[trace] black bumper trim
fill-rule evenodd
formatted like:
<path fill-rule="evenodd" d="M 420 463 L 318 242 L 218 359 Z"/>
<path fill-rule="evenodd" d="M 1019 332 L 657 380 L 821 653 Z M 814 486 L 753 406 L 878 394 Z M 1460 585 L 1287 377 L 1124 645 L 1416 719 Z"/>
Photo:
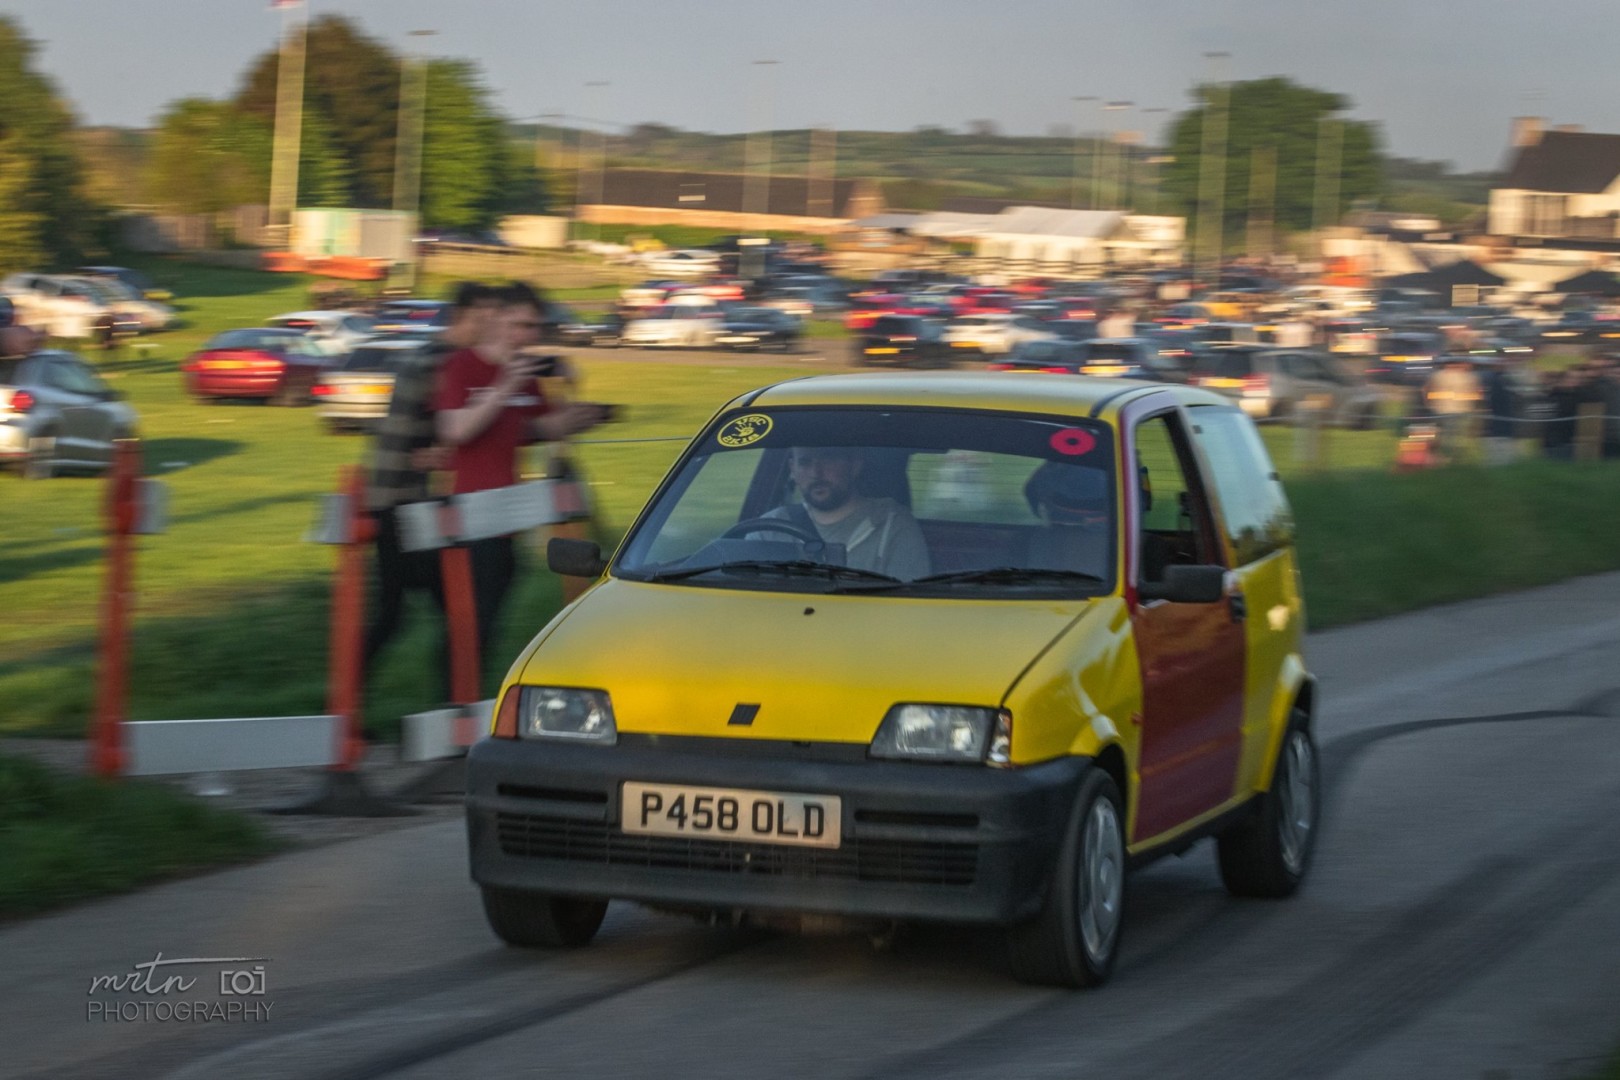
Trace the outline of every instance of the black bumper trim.
<path fill-rule="evenodd" d="M 1090 760 L 1075 757 L 1017 769 L 881 762 L 790 744 L 776 747 L 783 755 L 716 753 L 709 740 L 664 739 L 654 746 L 580 747 L 487 738 L 473 747 L 468 759 L 467 807 L 472 876 L 479 884 L 567 895 L 604 897 L 727 910 L 753 908 L 899 918 L 1006 923 L 1038 911 L 1076 789 Z M 842 845 L 829 849 L 623 833 L 618 824 L 620 785 L 626 780 L 837 795 L 842 801 Z"/>

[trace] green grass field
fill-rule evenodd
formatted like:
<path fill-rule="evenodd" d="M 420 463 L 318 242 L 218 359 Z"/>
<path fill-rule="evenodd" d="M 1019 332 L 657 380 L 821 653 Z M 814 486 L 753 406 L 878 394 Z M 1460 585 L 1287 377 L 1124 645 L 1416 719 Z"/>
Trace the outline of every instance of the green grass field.
<path fill-rule="evenodd" d="M 308 282 L 295 277 L 160 264 L 156 276 L 174 287 L 188 327 L 148 339 L 157 349 L 145 359 L 112 361 L 105 370 L 141 413 L 147 469 L 170 485 L 170 530 L 140 541 L 136 578 L 140 601 L 132 664 L 131 717 L 145 719 L 319 712 L 323 707 L 331 550 L 300 541 L 321 494 L 333 490 L 341 467 L 362 461 L 366 439 L 327 435 L 311 410 L 193 403 L 182 395 L 177 363 L 211 332 L 303 306 Z M 1528 464 L 1510 469 L 1387 476 L 1394 436 L 1386 431 L 1324 433 L 1324 471 L 1307 470 L 1292 430 L 1268 427 L 1264 434 L 1296 501 L 1313 623 L 1323 625 L 1620 566 L 1615 469 Z M 68 735 L 81 732 L 93 698 L 95 645 L 101 572 L 101 481 L 70 476 L 35 485 L 4 475 L 0 488 L 6 511 L 0 551 L 0 733 Z M 627 405 L 627 421 L 594 433 L 579 452 L 609 538 L 626 526 L 690 434 L 720 405 L 737 393 L 784 378 L 837 368 L 842 353 L 828 348 L 826 363 L 746 357 L 714 364 L 632 354 L 582 362 L 585 396 Z M 433 704 L 433 620 L 415 616 L 372 680 L 367 716 L 384 731 L 401 715 Z M 558 585 L 549 572 L 524 575 L 508 607 L 498 656 L 512 656 L 558 606 Z"/>
<path fill-rule="evenodd" d="M 0 887 L 0 919 L 36 913 L 89 897 L 128 890 L 140 884 L 269 853 L 280 846 L 258 823 L 243 815 L 217 809 L 158 785 L 136 781 L 113 782 L 65 776 L 28 761 L 0 756 Z"/>

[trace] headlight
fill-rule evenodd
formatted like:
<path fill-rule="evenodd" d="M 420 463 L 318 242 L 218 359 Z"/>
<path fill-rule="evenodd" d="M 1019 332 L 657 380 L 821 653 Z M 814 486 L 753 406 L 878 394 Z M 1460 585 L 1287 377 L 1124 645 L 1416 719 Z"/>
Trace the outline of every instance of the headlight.
<path fill-rule="evenodd" d="M 881 724 L 869 750 L 873 758 L 958 762 L 987 762 L 994 765 L 1007 765 L 1010 761 L 1011 714 L 1006 711 L 989 708 L 933 704 L 898 704 L 891 708 Z"/>
<path fill-rule="evenodd" d="M 617 737 L 615 720 L 609 696 L 605 691 L 554 687 L 523 687 L 519 706 L 518 731 L 519 738 L 542 739 L 561 739 L 613 745 Z"/>

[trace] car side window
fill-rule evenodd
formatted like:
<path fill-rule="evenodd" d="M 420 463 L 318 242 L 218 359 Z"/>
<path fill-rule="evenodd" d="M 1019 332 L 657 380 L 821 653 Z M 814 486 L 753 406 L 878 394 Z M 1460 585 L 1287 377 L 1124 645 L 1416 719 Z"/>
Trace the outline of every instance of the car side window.
<path fill-rule="evenodd" d="M 1227 538 L 1238 565 L 1255 562 L 1292 541 L 1293 529 L 1292 515 L 1281 484 L 1260 435 L 1252 421 L 1238 409 L 1224 406 L 1195 406 L 1190 409 L 1195 440 L 1211 466 L 1211 479 Z"/>
<path fill-rule="evenodd" d="M 1139 558 L 1138 577 L 1141 582 L 1162 580 L 1165 567 L 1174 564 L 1210 564 L 1224 562 L 1215 546 L 1210 515 L 1191 448 L 1178 414 L 1167 411 L 1140 421 L 1134 431 L 1140 499 L 1137 541 Z"/>
<path fill-rule="evenodd" d="M 53 360 L 47 370 L 46 379 L 49 384 L 64 391 L 94 396 L 103 396 L 107 388 L 97 375 L 85 365 L 76 361 L 66 360 Z"/>

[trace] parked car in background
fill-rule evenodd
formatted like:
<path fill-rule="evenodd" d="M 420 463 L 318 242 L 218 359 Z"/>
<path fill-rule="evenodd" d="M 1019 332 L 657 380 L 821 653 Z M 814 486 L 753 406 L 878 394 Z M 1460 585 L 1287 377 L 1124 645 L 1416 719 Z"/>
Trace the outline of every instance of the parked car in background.
<path fill-rule="evenodd" d="M 1295 421 L 1312 410 L 1332 424 L 1363 429 L 1374 427 L 1380 412 L 1383 394 L 1329 354 L 1311 350 L 1291 350 L 1239 345 L 1207 348 L 1195 354 L 1190 382 L 1233 399 L 1249 416 Z"/>
<path fill-rule="evenodd" d="M 420 359 L 431 341 L 420 334 L 397 334 L 365 341 L 356 346 L 340 364 L 321 373 L 311 390 L 320 417 L 332 432 L 368 430 L 386 415 L 397 375 L 409 364 Z"/>
<path fill-rule="evenodd" d="M 375 335 L 375 320 L 359 312 L 340 310 L 311 310 L 280 315 L 267 320 L 267 326 L 295 330 L 304 335 L 317 350 L 329 356 L 345 354 L 361 341 Z"/>
<path fill-rule="evenodd" d="M 86 289 L 95 301 L 113 314 L 115 327 L 122 333 L 153 332 L 166 329 L 175 322 L 175 311 L 166 304 L 148 299 L 137 290 L 112 277 L 97 278 L 79 277 L 70 280 Z"/>
<path fill-rule="evenodd" d="M 944 322 L 939 319 L 916 315 L 881 315 L 854 339 L 854 360 L 857 365 L 906 365 L 920 367 L 946 366 L 952 362 L 951 349 L 944 339 Z"/>
<path fill-rule="evenodd" d="M 826 284 L 788 284 L 771 288 L 761 301 L 762 306 L 774 307 L 802 318 L 820 314 L 835 314 L 848 310 L 848 299 L 842 289 L 828 279 Z"/>
<path fill-rule="evenodd" d="M 1364 373 L 1370 381 L 1377 384 L 1411 388 L 1423 385 L 1434 371 L 1436 357 L 1448 351 L 1444 335 L 1432 332 L 1408 331 L 1388 334 L 1378 340 L 1375 358 L 1369 358 Z"/>
<path fill-rule="evenodd" d="M 648 347 L 705 348 L 713 346 L 722 324 L 722 309 L 717 305 L 666 305 L 646 312 L 628 321 L 624 327 L 621 341 L 625 346 Z"/>
<path fill-rule="evenodd" d="M 944 335 L 951 348 L 960 352 L 977 353 L 988 356 L 1008 354 L 1019 342 L 1054 336 L 1045 324 L 1029 316 L 995 313 L 959 317 L 947 325 Z"/>
<path fill-rule="evenodd" d="M 802 324 L 799 318 L 779 309 L 761 306 L 731 307 L 723 316 L 715 344 L 721 347 L 737 350 L 774 350 L 782 352 L 797 351 L 802 333 Z"/>
<path fill-rule="evenodd" d="M 721 260 L 719 253 L 703 249 L 681 249 L 670 251 L 650 252 L 643 256 L 641 262 L 646 269 L 654 274 L 685 278 L 705 276 L 719 272 Z"/>
<path fill-rule="evenodd" d="M 553 303 L 548 306 L 547 321 L 541 339 L 543 343 L 577 347 L 611 347 L 621 344 L 626 319 L 615 311 L 600 311 L 581 313 L 560 304 Z"/>
<path fill-rule="evenodd" d="M 20 322 L 39 328 L 52 337 L 81 339 L 90 337 L 98 324 L 113 311 L 112 305 L 85 280 L 45 274 L 16 273 L 0 281 L 0 290 L 12 298 Z M 122 332 L 136 332 L 139 321 L 131 316 L 124 316 Z"/>
<path fill-rule="evenodd" d="M 228 398 L 257 399 L 285 406 L 311 403 L 314 387 L 322 375 L 334 366 L 334 356 L 320 349 L 299 326 L 238 329 L 217 335 L 180 365 L 188 391 L 199 403 Z"/>
<path fill-rule="evenodd" d="M 449 301 L 422 299 L 402 299 L 388 301 L 379 306 L 373 317 L 372 333 L 379 335 L 398 333 L 418 334 L 423 333 L 439 333 L 448 327 L 453 306 Z"/>
<path fill-rule="evenodd" d="M 991 371 L 1040 372 L 1062 374 L 1078 374 L 1086 355 L 1086 342 L 1060 339 L 1043 339 L 1022 342 L 1015 346 L 1005 358 L 989 362 L 986 367 Z"/>
<path fill-rule="evenodd" d="M 69 352 L 40 351 L 23 358 L 0 358 L 0 462 L 13 468 L 26 478 L 42 479 L 67 470 L 104 470 L 111 462 L 114 440 L 134 436 L 138 425 L 137 414 L 118 391 L 111 389 L 87 363 Z"/>
<path fill-rule="evenodd" d="M 1588 345 L 1602 342 L 1607 334 L 1611 333 L 1620 339 L 1620 319 L 1610 315 L 1582 309 L 1564 311 L 1557 322 L 1542 329 L 1539 335 L 1539 343 L 1544 346 Z"/>
<path fill-rule="evenodd" d="M 143 272 L 125 267 L 101 265 L 101 266 L 79 266 L 74 272 L 80 276 L 114 279 L 134 290 L 144 299 L 165 303 L 173 298 L 172 292 L 159 286 Z"/>

